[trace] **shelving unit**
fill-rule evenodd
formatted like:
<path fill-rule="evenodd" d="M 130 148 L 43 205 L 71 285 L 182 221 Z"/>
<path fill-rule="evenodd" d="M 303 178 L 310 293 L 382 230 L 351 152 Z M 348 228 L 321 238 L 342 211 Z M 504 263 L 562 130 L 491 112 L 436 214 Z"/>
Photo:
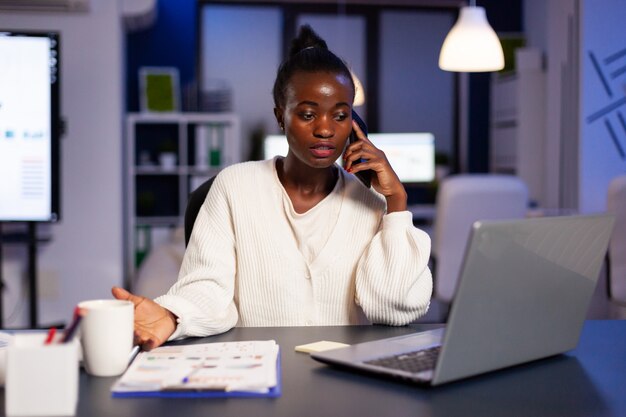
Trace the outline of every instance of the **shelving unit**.
<path fill-rule="evenodd" d="M 153 236 L 166 236 L 170 230 L 182 225 L 189 193 L 202 183 L 228 165 L 241 161 L 240 151 L 241 143 L 239 117 L 230 113 L 169 113 L 165 114 L 131 113 L 126 117 L 125 228 L 125 257 L 126 283 L 131 289 L 137 268 L 156 242 Z"/>
<path fill-rule="evenodd" d="M 540 51 L 528 47 L 516 50 L 516 71 L 512 74 L 493 74 L 491 82 L 491 102 L 490 157 L 491 172 L 518 175 L 528 186 L 530 198 L 538 204 L 542 204 L 545 156 L 545 73 L 542 68 Z"/>

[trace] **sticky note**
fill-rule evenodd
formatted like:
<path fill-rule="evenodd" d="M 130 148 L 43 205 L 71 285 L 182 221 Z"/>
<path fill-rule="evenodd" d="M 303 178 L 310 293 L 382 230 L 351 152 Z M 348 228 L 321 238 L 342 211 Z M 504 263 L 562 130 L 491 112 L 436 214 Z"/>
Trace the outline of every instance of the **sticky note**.
<path fill-rule="evenodd" d="M 295 351 L 300 352 L 306 353 L 319 352 L 349 346 L 348 344 L 330 341 L 319 341 L 317 342 L 301 345 L 295 347 Z"/>

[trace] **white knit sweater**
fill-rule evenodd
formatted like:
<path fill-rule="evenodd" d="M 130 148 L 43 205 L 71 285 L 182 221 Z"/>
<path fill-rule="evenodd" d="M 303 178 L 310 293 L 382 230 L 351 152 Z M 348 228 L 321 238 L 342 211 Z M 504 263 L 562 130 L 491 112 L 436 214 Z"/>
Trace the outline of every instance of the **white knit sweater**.
<path fill-rule="evenodd" d="M 191 336 L 204 336 L 224 332 L 235 326 L 281 326 L 362 324 L 371 322 L 402 326 L 425 314 L 428 308 L 432 289 L 432 277 L 427 265 L 430 253 L 430 241 L 428 235 L 413 226 L 411 213 L 407 211 L 385 214 L 385 200 L 381 195 L 365 187 L 352 175 L 345 174 L 345 187 L 338 192 L 344 193 L 337 223 L 326 244 L 311 264 L 307 263 L 297 248 L 282 206 L 282 186 L 277 178 L 274 160 L 236 164 L 222 170 L 214 182 L 198 215 L 177 281 L 167 294 L 154 300 L 178 316 L 178 327 L 170 339 Z"/>

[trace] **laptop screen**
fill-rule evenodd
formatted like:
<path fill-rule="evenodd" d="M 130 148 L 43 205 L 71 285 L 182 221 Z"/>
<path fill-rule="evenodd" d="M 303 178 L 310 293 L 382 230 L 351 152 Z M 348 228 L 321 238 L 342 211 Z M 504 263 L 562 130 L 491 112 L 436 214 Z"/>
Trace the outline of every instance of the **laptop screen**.
<path fill-rule="evenodd" d="M 402 183 L 422 183 L 434 181 L 435 175 L 435 142 L 433 133 L 372 133 L 368 135 L 369 139 L 380 149 L 384 152 Z M 286 156 L 288 149 L 287 141 L 284 135 L 267 135 L 264 140 L 263 148 L 264 152 L 264 159 L 270 159 L 277 155 Z"/>

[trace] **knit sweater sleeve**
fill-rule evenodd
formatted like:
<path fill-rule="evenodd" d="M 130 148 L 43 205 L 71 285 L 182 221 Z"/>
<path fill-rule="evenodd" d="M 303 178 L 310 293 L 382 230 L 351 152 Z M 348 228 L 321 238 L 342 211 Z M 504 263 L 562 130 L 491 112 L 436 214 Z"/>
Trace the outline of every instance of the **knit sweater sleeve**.
<path fill-rule="evenodd" d="M 231 215 L 226 191 L 228 187 L 222 175 L 218 175 L 209 192 L 207 197 L 198 214 L 188 246 L 185 253 L 177 282 L 171 288 L 166 295 L 159 297 L 155 301 L 175 314 L 178 318 L 178 327 L 169 340 L 193 336 L 206 336 L 225 332 L 235 326 L 238 320 L 238 314 L 234 301 L 235 274 L 236 264 L 234 238 Z"/>
<path fill-rule="evenodd" d="M 382 219 L 381 226 L 362 256 L 357 266 L 356 285 L 356 299 L 371 322 L 393 325 L 405 325 L 424 315 L 428 309 L 432 292 L 432 277 L 428 265 L 430 253 L 430 239 L 427 234 L 413 226 L 411 212 L 406 211 L 385 214 Z"/>

